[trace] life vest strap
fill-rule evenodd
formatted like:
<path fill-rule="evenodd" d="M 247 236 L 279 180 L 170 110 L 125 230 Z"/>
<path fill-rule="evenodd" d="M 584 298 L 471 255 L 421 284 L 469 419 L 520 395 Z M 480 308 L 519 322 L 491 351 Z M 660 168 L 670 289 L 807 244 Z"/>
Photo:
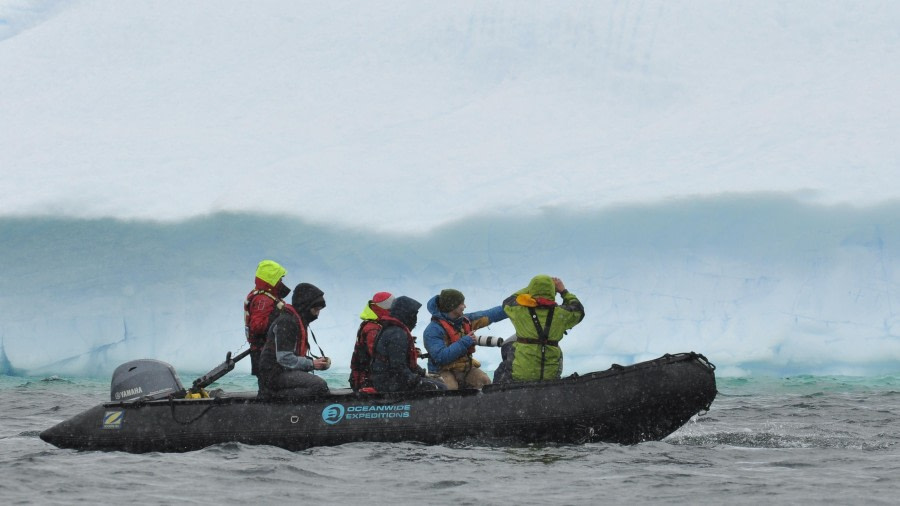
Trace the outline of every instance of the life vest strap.
<path fill-rule="evenodd" d="M 249 310 L 249 306 L 253 299 L 258 295 L 264 295 L 272 299 L 275 304 L 276 310 L 282 310 L 285 304 L 284 301 L 280 299 L 272 294 L 263 290 L 257 290 L 259 289 L 252 291 L 248 297 L 245 301 L 245 307 L 248 312 Z"/>
<path fill-rule="evenodd" d="M 525 344 L 533 344 L 549 346 L 555 347 L 559 347 L 559 343 L 555 341 L 542 341 L 541 339 L 517 337 L 514 341 Z"/>
<path fill-rule="evenodd" d="M 536 341 L 541 345 L 540 380 L 543 381 L 544 375 L 546 356 L 546 346 L 550 345 L 554 345 L 558 347 L 558 343 L 549 340 L 549 330 L 551 327 L 555 306 L 549 308 L 546 320 L 546 326 L 542 327 L 540 323 L 535 310 L 533 307 L 529 307 L 528 310 L 539 337 Z"/>

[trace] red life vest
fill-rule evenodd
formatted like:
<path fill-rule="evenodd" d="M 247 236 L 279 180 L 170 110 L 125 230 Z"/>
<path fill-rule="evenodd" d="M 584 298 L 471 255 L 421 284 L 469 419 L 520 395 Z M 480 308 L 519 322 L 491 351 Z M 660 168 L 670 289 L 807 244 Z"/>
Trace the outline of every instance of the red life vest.
<path fill-rule="evenodd" d="M 270 323 L 275 315 L 277 315 L 277 311 L 282 309 L 285 303 L 267 290 L 257 289 L 250 292 L 245 300 L 244 305 L 245 334 L 251 350 L 256 351 L 261 349 L 265 343 L 268 325 L 260 332 L 252 332 L 253 306 L 253 301 L 260 295 L 267 297 L 272 301 L 271 305 L 262 302 L 263 310 L 268 309 L 268 314 L 265 315 L 266 322 Z"/>
<path fill-rule="evenodd" d="M 297 312 L 291 305 L 285 304 L 283 310 L 289 311 L 297 321 L 299 329 L 296 347 L 294 353 L 301 357 L 306 357 L 309 351 L 308 336 L 308 332 L 306 326 Z"/>
<path fill-rule="evenodd" d="M 372 357 L 374 356 L 374 348 L 376 337 L 382 328 L 382 324 L 377 320 L 367 320 L 362 322 L 358 331 L 356 342 L 351 360 L 351 366 L 350 385 L 352 389 L 357 390 L 372 386 L 370 377 Z"/>

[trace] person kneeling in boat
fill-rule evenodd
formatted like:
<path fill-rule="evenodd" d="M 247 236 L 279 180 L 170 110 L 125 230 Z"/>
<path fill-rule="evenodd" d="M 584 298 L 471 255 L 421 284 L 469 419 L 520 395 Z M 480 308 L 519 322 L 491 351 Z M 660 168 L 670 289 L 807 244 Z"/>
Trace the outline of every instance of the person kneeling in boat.
<path fill-rule="evenodd" d="M 410 332 L 417 324 L 417 313 L 422 304 L 406 295 L 395 298 L 388 315 L 380 319 L 382 329 L 376 337 L 371 367 L 370 379 L 375 390 L 379 393 L 418 390 L 445 390 L 446 386 L 441 382 L 425 377 L 425 371 L 417 365 L 418 353 L 415 346 L 415 339 Z"/>
<path fill-rule="evenodd" d="M 500 306 L 481 311 L 464 314 L 466 308 L 464 295 L 460 291 L 453 289 L 445 289 L 428 301 L 427 307 L 432 316 L 431 321 L 423 333 L 424 344 L 429 355 L 428 370 L 432 373 L 439 373 L 442 381 L 452 390 L 463 388 L 472 388 L 479 389 L 491 383 L 491 379 L 481 370 L 479 362 L 472 356 L 475 350 L 475 338 L 474 331 L 495 322 L 509 318 Z"/>
<path fill-rule="evenodd" d="M 260 398 L 292 398 L 314 396 L 324 394 L 329 392 L 326 381 L 310 372 L 316 370 L 327 370 L 330 366 L 330 360 L 326 357 L 315 357 L 310 355 L 308 337 L 310 331 L 308 326 L 314 321 L 325 306 L 324 293 L 319 288 L 307 283 L 300 283 L 295 287 L 291 305 L 285 305 L 269 327 L 266 341 L 261 354 L 258 378 Z"/>
<path fill-rule="evenodd" d="M 546 275 L 536 275 L 527 287 L 518 291 L 506 299 L 503 304 L 503 309 L 509 316 L 516 331 L 516 340 L 504 344 L 501 350 L 503 360 L 494 375 L 494 383 L 500 383 L 515 381 L 536 381 L 561 378 L 563 357 L 559 344 L 565 333 L 584 318 L 584 307 L 574 294 L 568 291 L 560 279 Z M 555 300 L 556 292 L 562 296 L 563 304 L 557 304 Z"/>
<path fill-rule="evenodd" d="M 284 299 L 291 291 L 284 283 L 283 278 L 286 274 L 285 268 L 271 260 L 262 260 L 258 265 L 255 276 L 255 288 L 248 293 L 244 303 L 245 334 L 250 347 L 251 375 L 258 376 L 259 358 L 266 339 L 268 329 L 273 317 L 273 313 L 277 313 L 285 304 Z"/>

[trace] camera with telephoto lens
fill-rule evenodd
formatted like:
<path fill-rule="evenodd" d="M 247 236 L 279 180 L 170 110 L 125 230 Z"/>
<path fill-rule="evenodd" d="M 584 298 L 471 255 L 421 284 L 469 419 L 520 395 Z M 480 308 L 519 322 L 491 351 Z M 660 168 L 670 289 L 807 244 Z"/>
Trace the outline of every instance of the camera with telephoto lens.
<path fill-rule="evenodd" d="M 480 346 L 485 346 L 498 347 L 503 345 L 504 339 L 500 337 L 490 336 L 476 336 L 475 339 L 476 344 Z"/>

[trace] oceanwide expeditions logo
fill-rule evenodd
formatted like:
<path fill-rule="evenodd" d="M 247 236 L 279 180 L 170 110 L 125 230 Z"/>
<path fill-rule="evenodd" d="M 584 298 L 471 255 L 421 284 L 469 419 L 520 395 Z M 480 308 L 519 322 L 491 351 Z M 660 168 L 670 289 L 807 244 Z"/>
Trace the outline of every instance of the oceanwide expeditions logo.
<path fill-rule="evenodd" d="M 369 419 L 408 418 L 412 407 L 408 404 L 394 405 L 368 405 L 350 406 L 346 407 L 341 404 L 331 404 L 323 409 L 322 414 L 322 418 L 325 423 L 332 425 L 337 423 L 344 419 L 350 420 L 361 419 Z"/>

